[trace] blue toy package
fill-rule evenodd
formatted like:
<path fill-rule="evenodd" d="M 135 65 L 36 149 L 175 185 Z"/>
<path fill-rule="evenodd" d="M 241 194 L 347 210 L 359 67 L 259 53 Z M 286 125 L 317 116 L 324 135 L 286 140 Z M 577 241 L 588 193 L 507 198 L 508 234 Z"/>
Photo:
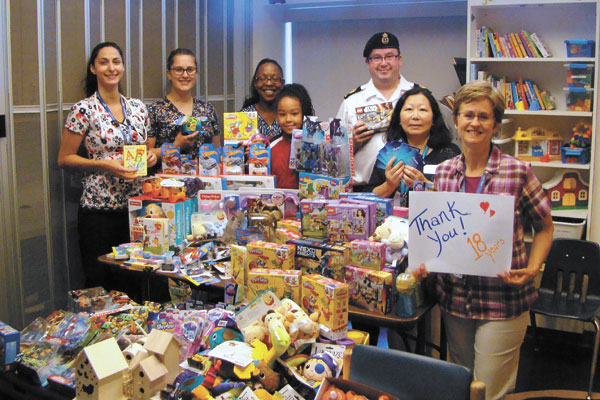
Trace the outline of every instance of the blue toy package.
<path fill-rule="evenodd" d="M 215 147 L 211 144 L 204 144 L 199 148 L 198 165 L 198 174 L 208 176 L 218 176 L 220 173 L 221 156 L 220 149 Z"/>
<path fill-rule="evenodd" d="M 254 175 L 265 176 L 270 174 L 271 152 L 270 148 L 266 146 L 262 143 L 254 143 L 250 145 L 249 152 L 249 174 Z"/>
<path fill-rule="evenodd" d="M 302 158 L 302 130 L 298 129 L 294 129 L 292 133 L 289 168 L 292 169 L 297 169 L 298 164 L 298 160 Z"/>
<path fill-rule="evenodd" d="M 223 157 L 223 173 L 231 175 L 239 175 L 243 174 L 244 170 L 244 153 L 243 149 L 237 146 L 233 145 L 226 145 L 223 149 L 224 156 Z"/>
<path fill-rule="evenodd" d="M 196 173 L 197 165 L 197 161 L 195 160 L 191 154 L 182 154 L 181 156 L 180 154 L 181 162 L 181 172 L 182 174 L 193 175 Z"/>
<path fill-rule="evenodd" d="M 15 361 L 17 355 L 20 351 L 20 332 L 8 325 L 0 321 L 0 368 L 4 369 Z"/>

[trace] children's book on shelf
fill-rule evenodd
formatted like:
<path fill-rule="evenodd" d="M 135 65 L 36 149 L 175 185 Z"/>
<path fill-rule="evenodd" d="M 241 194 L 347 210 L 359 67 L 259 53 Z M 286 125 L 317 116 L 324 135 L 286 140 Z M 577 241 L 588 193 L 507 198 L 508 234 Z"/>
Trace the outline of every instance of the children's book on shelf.
<path fill-rule="evenodd" d="M 547 58 L 552 56 L 544 45 L 536 33 L 530 33 L 524 29 L 514 32 L 503 34 L 498 33 L 483 25 L 476 33 L 476 53 L 478 57 L 509 58 Z"/>
<path fill-rule="evenodd" d="M 123 149 L 123 153 L 124 165 L 125 168 L 133 168 L 137 169 L 137 176 L 147 176 L 147 150 L 146 145 L 125 145 Z"/>

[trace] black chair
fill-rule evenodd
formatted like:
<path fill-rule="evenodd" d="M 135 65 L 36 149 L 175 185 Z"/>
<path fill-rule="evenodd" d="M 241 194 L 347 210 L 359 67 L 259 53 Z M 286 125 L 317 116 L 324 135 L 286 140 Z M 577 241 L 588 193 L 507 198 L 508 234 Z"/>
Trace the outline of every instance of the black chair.
<path fill-rule="evenodd" d="M 485 396 L 485 385 L 481 382 L 472 382 L 472 373 L 470 369 L 444 361 L 401 351 L 365 345 L 358 345 L 353 349 L 351 358 L 349 379 L 386 392 L 402 400 L 427 400 L 434 399 L 457 400 L 483 400 Z"/>
<path fill-rule="evenodd" d="M 569 319 L 593 323 L 595 333 L 588 393 L 586 399 L 591 399 L 592 389 L 595 374 L 600 338 L 600 247 L 597 243 L 583 240 L 569 239 L 555 239 L 547 257 L 539 291 L 539 297 L 531 307 L 530 314 L 534 337 L 536 339 L 536 325 L 535 314 L 540 314 L 552 317 Z"/>

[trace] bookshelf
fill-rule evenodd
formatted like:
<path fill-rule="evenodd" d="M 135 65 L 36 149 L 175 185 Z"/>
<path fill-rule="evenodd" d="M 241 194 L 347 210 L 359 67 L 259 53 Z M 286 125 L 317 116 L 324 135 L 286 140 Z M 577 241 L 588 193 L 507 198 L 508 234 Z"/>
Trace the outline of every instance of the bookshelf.
<path fill-rule="evenodd" d="M 524 0 L 468 0 L 467 55 L 467 81 L 473 80 L 471 73 L 473 68 L 513 82 L 519 78 L 531 80 L 552 97 L 555 110 L 506 110 L 505 119 L 511 122 L 502 128 L 503 139 L 512 136 L 519 127 L 524 130 L 535 127 L 561 132 L 565 143 L 570 139 L 572 127 L 580 120 L 592 125 L 591 151 L 590 162 L 586 164 L 574 164 L 557 161 L 546 162 L 530 161 L 534 171 L 543 183 L 551 179 L 558 170 L 576 169 L 589 184 L 589 204 L 587 210 L 554 210 L 553 215 L 587 219 L 586 238 L 600 243 L 600 162 L 593 161 L 600 156 L 598 136 L 598 76 L 599 58 L 597 46 L 600 42 L 599 33 L 600 28 L 599 7 L 597 0 L 546 0 L 542 1 Z M 478 32 L 483 25 L 502 35 L 525 30 L 538 36 L 552 56 L 546 58 L 500 57 L 480 57 L 478 45 Z M 590 111 L 568 111 L 566 92 L 562 89 L 566 87 L 567 69 L 564 64 L 592 64 L 595 72 L 592 85 L 594 89 L 591 93 L 592 106 Z M 596 41 L 596 54 L 592 57 L 568 57 L 564 40 L 591 39 Z M 514 154 L 514 142 L 503 140 L 500 149 L 509 154 Z M 599 178 L 594 186 L 594 176 Z"/>

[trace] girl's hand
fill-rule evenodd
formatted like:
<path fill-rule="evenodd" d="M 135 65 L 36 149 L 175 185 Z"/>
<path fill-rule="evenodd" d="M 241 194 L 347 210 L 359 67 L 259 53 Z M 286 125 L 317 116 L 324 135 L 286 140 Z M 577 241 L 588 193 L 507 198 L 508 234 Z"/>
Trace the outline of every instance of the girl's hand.
<path fill-rule="evenodd" d="M 521 286 L 535 278 L 539 272 L 539 269 L 534 266 L 531 266 L 523 269 L 511 270 L 500 273 L 497 274 L 498 278 L 502 279 L 506 284 L 514 286 Z"/>
<path fill-rule="evenodd" d="M 395 166 L 394 163 L 397 157 L 392 157 L 386 166 L 385 170 L 386 184 L 391 188 L 396 189 L 399 185 L 402 179 L 405 170 L 405 166 L 402 161 L 398 162 Z"/>
<path fill-rule="evenodd" d="M 412 189 L 415 181 L 427 182 L 427 180 L 422 172 L 415 168 L 411 166 L 406 165 L 404 169 L 404 173 L 402 179 L 402 181 L 407 187 Z"/>
<path fill-rule="evenodd" d="M 125 168 L 122 160 L 115 160 L 109 159 L 102 161 L 102 169 L 120 178 L 128 180 L 132 180 L 137 178 L 137 168 Z"/>
<path fill-rule="evenodd" d="M 198 136 L 199 132 L 200 131 L 195 131 L 195 132 L 189 135 L 183 135 L 180 131 L 177 135 L 173 143 L 174 147 L 180 147 L 181 150 L 185 150 L 193 147 L 195 143 L 196 137 Z"/>
<path fill-rule="evenodd" d="M 148 167 L 152 167 L 156 164 L 158 160 L 156 155 L 154 152 L 150 151 L 148 151 L 147 154 L 147 165 Z"/>

